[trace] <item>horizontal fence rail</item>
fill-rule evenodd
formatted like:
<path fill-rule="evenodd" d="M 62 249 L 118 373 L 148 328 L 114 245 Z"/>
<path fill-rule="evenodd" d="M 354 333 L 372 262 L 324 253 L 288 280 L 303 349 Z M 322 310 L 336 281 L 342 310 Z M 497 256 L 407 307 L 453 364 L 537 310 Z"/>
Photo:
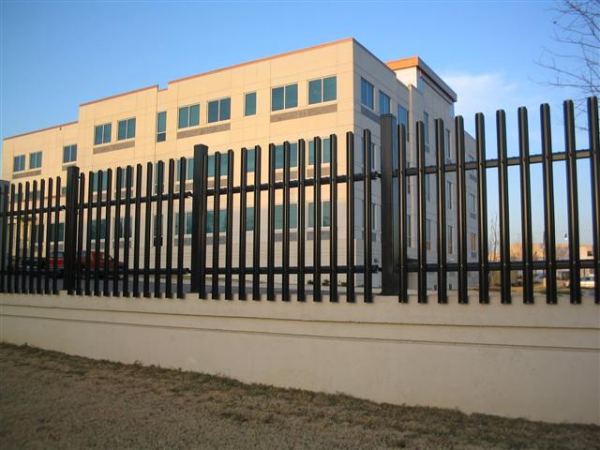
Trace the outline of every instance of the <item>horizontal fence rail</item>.
<path fill-rule="evenodd" d="M 573 305 L 582 302 L 582 271 L 593 272 L 596 281 L 590 286 L 596 303 L 600 304 L 600 160 L 597 98 L 588 99 L 587 130 L 590 148 L 577 151 L 574 108 L 571 100 L 563 103 L 565 152 L 553 152 L 549 105 L 540 106 L 541 154 L 530 155 L 528 110 L 518 109 L 518 156 L 508 156 L 506 116 L 503 111 L 496 112 L 496 159 L 487 159 L 485 117 L 478 113 L 475 118 L 475 138 L 467 141 L 462 116 L 454 120 L 452 139 L 442 119 L 435 119 L 431 148 L 423 121 L 414 122 L 414 140 L 409 142 L 407 124 L 397 124 L 394 115 L 382 115 L 377 155 L 370 129 L 362 132 L 359 140 L 349 131 L 338 145 L 338 135 L 273 145 L 210 154 L 207 145 L 195 145 L 193 157 L 83 173 L 77 166 L 68 167 L 65 188 L 60 177 L 1 185 L 0 190 L 0 293 L 56 294 L 61 290 L 77 295 L 183 298 L 191 292 L 200 298 L 272 300 L 372 302 L 374 294 L 395 295 L 402 304 L 415 294 L 421 304 L 434 294 L 439 303 L 447 303 L 453 290 L 459 303 L 467 304 L 474 294 L 482 304 L 489 304 L 494 285 L 498 286 L 500 302 L 510 305 L 517 290 L 525 303 L 533 303 L 536 293 L 545 295 L 547 304 L 560 301 L 558 271 L 569 270 L 568 297 Z M 554 183 L 556 162 L 564 162 L 568 211 L 568 258 L 557 255 Z M 592 257 L 584 259 L 581 254 L 580 222 L 581 185 L 577 183 L 579 161 L 590 162 Z M 532 181 L 531 167 L 541 166 L 542 184 L 536 192 L 543 205 L 543 259 L 534 257 Z M 497 173 L 499 231 L 493 236 L 489 226 L 488 181 L 490 170 Z M 509 170 L 518 167 L 520 210 L 511 209 Z M 510 218 L 519 217 L 521 237 L 519 257 L 511 254 Z M 534 287 L 541 274 L 545 287 L 541 290 Z M 519 275 L 521 288 L 514 289 L 514 275 Z M 498 252 L 489 242 L 496 237 Z"/>

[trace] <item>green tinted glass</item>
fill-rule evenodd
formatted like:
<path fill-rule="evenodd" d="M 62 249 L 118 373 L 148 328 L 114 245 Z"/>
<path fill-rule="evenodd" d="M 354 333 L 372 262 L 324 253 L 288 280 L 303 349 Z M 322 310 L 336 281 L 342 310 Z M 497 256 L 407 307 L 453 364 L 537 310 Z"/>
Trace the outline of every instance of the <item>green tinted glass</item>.
<path fill-rule="evenodd" d="M 245 97 L 245 116 L 251 116 L 256 114 L 256 93 L 248 93 Z"/>
<path fill-rule="evenodd" d="M 309 82 L 309 104 L 321 103 L 322 99 L 322 80 L 320 79 L 318 80 L 313 80 Z"/>
<path fill-rule="evenodd" d="M 336 100 L 337 96 L 337 77 L 328 77 L 323 80 L 323 101 L 328 102 L 326 101 L 331 101 Z"/>
<path fill-rule="evenodd" d="M 271 110 L 274 111 L 282 110 L 284 107 L 284 90 L 283 86 L 278 88 L 274 88 L 272 91 L 272 105 Z"/>
<path fill-rule="evenodd" d="M 298 104 L 298 88 L 297 84 L 292 84 L 294 85 L 289 85 L 285 87 L 285 108 L 292 108 L 297 106 Z"/>

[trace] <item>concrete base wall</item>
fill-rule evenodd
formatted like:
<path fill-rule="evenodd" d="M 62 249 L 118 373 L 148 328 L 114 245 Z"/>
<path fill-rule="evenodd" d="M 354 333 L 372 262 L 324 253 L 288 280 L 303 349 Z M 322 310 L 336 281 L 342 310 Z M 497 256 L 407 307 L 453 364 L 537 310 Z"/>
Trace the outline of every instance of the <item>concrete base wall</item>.
<path fill-rule="evenodd" d="M 554 422 L 600 423 L 600 308 L 590 302 L 579 305 L 503 305 L 415 304 L 400 305 L 393 298 L 378 297 L 370 304 L 205 300 L 189 297 L 185 300 L 73 297 L 62 294 L 58 296 L 1 295 L 0 300 L 0 338 L 2 342 L 29 345 L 97 359 L 101 358 L 128 363 L 138 362 L 228 376 L 242 381 L 328 392 L 339 392 L 380 402 L 453 408 L 469 413 L 476 412 Z"/>

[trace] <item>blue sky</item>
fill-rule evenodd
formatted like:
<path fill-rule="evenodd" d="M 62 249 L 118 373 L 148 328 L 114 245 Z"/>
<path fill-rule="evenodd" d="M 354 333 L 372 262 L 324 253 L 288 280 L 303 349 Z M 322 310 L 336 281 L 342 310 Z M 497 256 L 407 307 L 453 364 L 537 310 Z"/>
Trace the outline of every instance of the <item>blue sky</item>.
<path fill-rule="evenodd" d="M 465 116 L 467 129 L 471 131 L 474 112 L 481 111 L 488 117 L 490 143 L 495 140 L 493 113 L 499 107 L 507 110 L 510 154 L 516 154 L 516 107 L 530 107 L 532 153 L 539 153 L 539 103 L 548 102 L 553 107 L 554 141 L 558 152 L 564 147 L 560 128 L 561 102 L 574 93 L 541 85 L 550 75 L 536 64 L 545 48 L 557 49 L 552 39 L 555 2 L 548 1 L 477 2 L 467 1 L 406 2 L 390 1 L 280 2 L 123 1 L 13 1 L 1 0 L 1 23 L 0 134 L 4 137 L 77 119 L 77 110 L 80 103 L 153 84 L 166 85 L 168 80 L 278 53 L 352 36 L 385 61 L 418 54 L 458 92 L 457 113 Z M 564 167 L 557 165 L 557 236 L 563 236 L 566 230 L 564 189 L 560 189 Z M 589 238 L 591 231 L 585 220 L 590 214 L 582 197 L 582 233 Z M 589 178 L 582 176 L 582 188 L 589 186 Z M 513 237 L 518 238 L 518 223 L 514 222 Z M 583 134 L 577 146 L 587 147 Z M 587 165 L 580 165 L 580 172 L 588 172 Z M 516 190 L 511 192 L 511 199 L 518 197 Z"/>

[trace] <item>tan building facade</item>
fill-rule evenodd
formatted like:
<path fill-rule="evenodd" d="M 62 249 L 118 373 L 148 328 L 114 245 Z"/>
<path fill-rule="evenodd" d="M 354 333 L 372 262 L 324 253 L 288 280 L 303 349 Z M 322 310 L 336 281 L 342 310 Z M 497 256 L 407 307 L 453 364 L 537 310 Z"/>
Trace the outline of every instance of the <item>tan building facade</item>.
<path fill-rule="evenodd" d="M 24 182 L 59 176 L 66 178 L 66 167 L 76 165 L 84 172 L 88 172 L 192 156 L 194 145 L 201 143 L 209 146 L 209 154 L 233 149 L 235 153 L 234 184 L 238 184 L 240 175 L 240 148 L 262 146 L 263 183 L 267 176 L 267 145 L 306 139 L 309 151 L 313 137 L 321 136 L 327 149 L 330 134 L 339 136 L 338 173 L 346 173 L 345 136 L 349 130 L 356 135 L 355 173 L 363 171 L 362 142 L 361 138 L 364 128 L 372 130 L 376 171 L 380 164 L 379 115 L 389 112 L 407 123 L 410 149 L 409 162 L 415 162 L 415 121 L 425 121 L 426 160 L 430 164 L 435 162 L 435 118 L 444 120 L 448 143 L 447 158 L 454 161 L 454 107 L 457 97 L 450 87 L 421 60 L 415 57 L 384 63 L 354 39 L 350 38 L 172 81 L 163 89 L 153 86 L 81 104 L 77 121 L 41 130 L 6 138 L 3 145 L 3 179 L 13 182 Z M 448 228 L 448 248 L 450 261 L 456 259 L 456 183 L 453 174 L 447 176 Z M 436 197 L 435 178 L 430 176 L 427 183 L 428 238 L 429 258 L 436 259 Z M 468 234 L 469 257 L 476 257 L 476 191 L 473 176 L 467 174 Z M 380 263 L 381 235 L 381 201 L 379 183 L 373 183 L 374 263 Z M 339 209 L 339 260 L 345 259 L 345 193 L 340 188 Z M 409 258 L 416 254 L 416 202 L 413 188 L 410 202 Z M 356 235 L 360 239 L 363 229 L 363 203 L 362 186 L 356 186 Z M 474 158 L 474 140 L 466 134 L 467 161 Z M 330 173 L 328 152 L 323 150 L 323 175 Z M 362 243 L 356 239 L 357 262 L 362 259 Z M 328 261 L 328 245 L 323 245 L 323 261 Z M 321 199 L 327 203 L 329 191 L 324 188 Z M 324 218 L 324 238 L 328 239 L 327 224 Z M 309 188 L 306 195 L 310 202 L 313 194 Z M 263 213 L 266 218 L 266 201 L 262 201 Z M 252 199 L 248 196 L 248 206 L 252 208 Z M 234 237 L 238 225 L 234 219 Z M 292 189 L 292 205 L 296 202 Z M 311 159 L 306 166 L 311 171 Z M 248 183 L 254 182 L 250 173 Z"/>

